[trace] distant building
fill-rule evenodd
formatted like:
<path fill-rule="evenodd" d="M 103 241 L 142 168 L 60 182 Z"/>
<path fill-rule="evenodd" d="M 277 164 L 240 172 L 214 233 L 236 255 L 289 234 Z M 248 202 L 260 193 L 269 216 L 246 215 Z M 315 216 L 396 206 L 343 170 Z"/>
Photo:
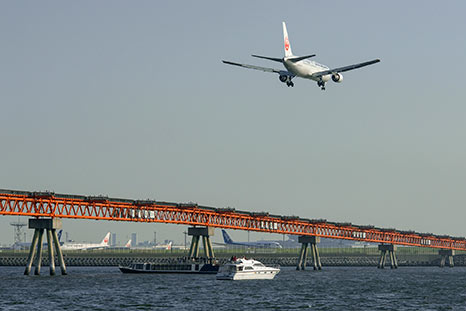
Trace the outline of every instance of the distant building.
<path fill-rule="evenodd" d="M 132 233 L 131 236 L 131 247 L 136 247 L 137 245 L 137 233 Z"/>

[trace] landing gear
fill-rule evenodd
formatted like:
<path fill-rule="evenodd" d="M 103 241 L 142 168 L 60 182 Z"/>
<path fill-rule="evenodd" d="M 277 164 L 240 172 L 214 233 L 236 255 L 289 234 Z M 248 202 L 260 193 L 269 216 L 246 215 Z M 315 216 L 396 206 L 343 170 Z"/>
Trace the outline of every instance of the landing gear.
<path fill-rule="evenodd" d="M 294 77 L 286 74 L 282 74 L 279 76 L 279 80 L 284 83 L 289 87 L 291 86 L 292 88 L 294 85 L 294 83 L 290 80 Z"/>
<path fill-rule="evenodd" d="M 318 81 L 317 83 L 320 88 L 321 86 L 321 90 L 325 90 L 325 82 L 321 81 Z"/>

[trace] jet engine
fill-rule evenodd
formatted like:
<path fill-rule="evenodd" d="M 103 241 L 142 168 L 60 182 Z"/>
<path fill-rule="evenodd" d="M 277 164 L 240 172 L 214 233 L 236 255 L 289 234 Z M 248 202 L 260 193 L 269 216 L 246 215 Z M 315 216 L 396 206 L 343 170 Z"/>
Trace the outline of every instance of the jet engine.
<path fill-rule="evenodd" d="M 332 74 L 332 80 L 337 83 L 341 83 L 343 80 L 343 75 L 340 73 L 336 73 Z"/>
<path fill-rule="evenodd" d="M 293 77 L 287 74 L 285 74 L 281 73 L 279 76 L 279 80 L 284 83 L 289 87 L 293 87 L 294 86 L 294 82 L 293 84 L 292 79 Z"/>
<path fill-rule="evenodd" d="M 279 78 L 280 81 L 284 83 L 289 82 L 291 80 L 289 76 L 287 75 L 280 75 Z"/>

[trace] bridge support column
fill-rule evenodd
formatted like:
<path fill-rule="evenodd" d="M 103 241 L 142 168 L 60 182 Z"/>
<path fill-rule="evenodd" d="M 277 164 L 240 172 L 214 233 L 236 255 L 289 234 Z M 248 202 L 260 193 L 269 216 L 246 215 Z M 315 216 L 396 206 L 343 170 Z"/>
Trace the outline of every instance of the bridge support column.
<path fill-rule="evenodd" d="M 444 267 L 447 259 L 448 257 L 448 263 L 449 267 L 454 267 L 454 265 L 453 256 L 455 255 L 455 251 L 450 249 L 443 249 L 439 250 L 439 255 L 441 256 L 440 267 Z"/>
<path fill-rule="evenodd" d="M 48 247 L 49 261 L 50 275 L 55 275 L 55 262 L 54 249 L 53 245 L 52 232 L 51 230 L 47 230 L 47 243 Z"/>
<path fill-rule="evenodd" d="M 214 235 L 214 228 L 208 227 L 189 227 L 188 230 L 188 235 L 192 236 L 192 241 L 188 256 L 189 259 L 198 258 L 199 254 L 200 238 L 202 237 L 205 255 L 207 259 L 211 259 L 215 258 L 212 245 L 209 237 Z"/>
<path fill-rule="evenodd" d="M 377 247 L 381 253 L 378 265 L 377 267 L 382 270 L 385 266 L 387 252 L 388 252 L 390 259 L 390 263 L 391 269 L 397 269 L 398 265 L 396 255 L 396 245 L 388 244 L 381 244 Z"/>
<path fill-rule="evenodd" d="M 63 275 L 67 275 L 65 263 L 63 257 L 62 251 L 61 249 L 59 240 L 57 234 L 56 229 L 52 229 L 52 236 L 54 243 L 55 248 L 59 263 L 61 270 L 61 274 Z"/>
<path fill-rule="evenodd" d="M 53 243 L 55 244 L 55 248 L 61 268 L 62 275 L 66 275 L 66 268 L 58 239 L 56 233 L 56 229 L 61 228 L 62 224 L 61 219 L 51 218 L 53 219 L 29 219 L 29 229 L 35 229 L 34 234 L 29 253 L 24 274 L 29 275 L 30 274 L 33 262 L 34 262 L 35 268 L 34 275 L 40 275 L 44 232 L 47 236 L 48 246 L 49 261 L 50 275 L 55 275 L 55 260 Z"/>
<path fill-rule="evenodd" d="M 39 230 L 38 238 L 37 251 L 36 257 L 34 262 L 35 268 L 34 275 L 40 275 L 41 263 L 42 256 L 43 240 L 44 229 L 37 229 L 35 230 Z"/>
<path fill-rule="evenodd" d="M 300 236 L 297 241 L 302 244 L 301 250 L 298 259 L 297 270 L 305 270 L 306 265 L 309 246 L 310 245 L 312 255 L 313 259 L 313 266 L 314 270 L 321 270 L 322 268 L 319 254 L 317 245 L 320 241 L 320 237 L 310 236 Z"/>

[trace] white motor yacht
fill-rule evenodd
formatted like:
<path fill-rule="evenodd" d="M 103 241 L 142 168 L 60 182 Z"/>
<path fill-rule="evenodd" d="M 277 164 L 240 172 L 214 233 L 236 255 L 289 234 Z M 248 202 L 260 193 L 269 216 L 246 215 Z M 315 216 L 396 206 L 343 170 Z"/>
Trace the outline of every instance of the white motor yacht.
<path fill-rule="evenodd" d="M 259 261 L 253 259 L 239 258 L 238 259 L 234 258 L 228 263 L 220 267 L 216 277 L 219 280 L 239 280 L 262 279 L 273 279 L 280 271 L 280 269 L 276 267 L 267 267 Z"/>

